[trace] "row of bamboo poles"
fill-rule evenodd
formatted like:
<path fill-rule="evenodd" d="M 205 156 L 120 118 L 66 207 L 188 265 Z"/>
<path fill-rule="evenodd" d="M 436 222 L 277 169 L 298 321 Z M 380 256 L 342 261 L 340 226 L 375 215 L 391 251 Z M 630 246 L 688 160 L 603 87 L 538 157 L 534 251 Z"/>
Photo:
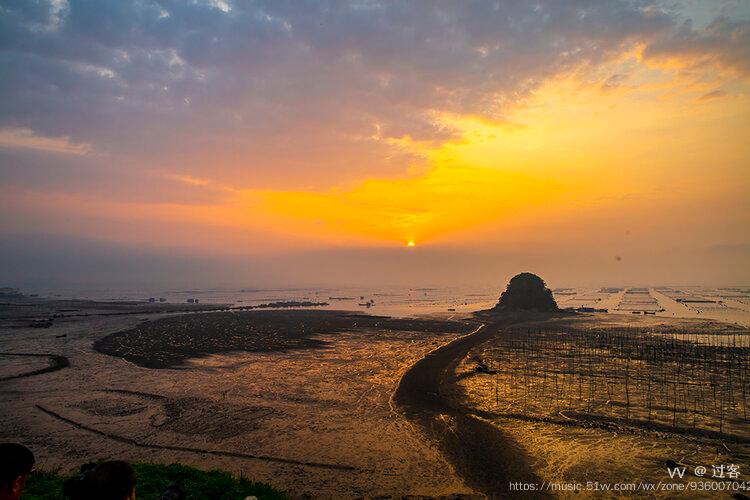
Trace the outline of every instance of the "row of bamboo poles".
<path fill-rule="evenodd" d="M 601 330 L 515 330 L 501 336 L 481 354 L 482 361 L 494 376 L 495 406 L 510 411 L 543 415 L 571 411 L 630 421 L 635 419 L 666 424 L 678 429 L 686 427 L 708 429 L 720 432 L 750 431 L 748 424 L 750 396 L 750 332 L 732 331 L 722 333 L 670 332 L 651 333 L 636 329 L 620 328 Z"/>

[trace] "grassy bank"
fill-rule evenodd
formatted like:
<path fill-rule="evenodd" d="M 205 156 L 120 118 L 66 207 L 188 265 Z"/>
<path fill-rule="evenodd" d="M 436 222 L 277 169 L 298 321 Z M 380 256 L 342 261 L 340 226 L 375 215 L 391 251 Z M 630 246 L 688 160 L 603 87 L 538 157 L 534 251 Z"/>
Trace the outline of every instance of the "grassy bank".
<path fill-rule="evenodd" d="M 208 472 L 177 464 L 166 465 L 146 463 L 135 463 L 134 467 L 137 478 L 136 497 L 140 500 L 156 500 L 171 483 L 178 482 L 187 493 L 190 500 L 242 500 L 249 496 L 255 496 L 260 499 L 286 499 L 284 493 L 266 484 L 249 481 L 245 478 L 236 478 L 224 471 L 214 470 Z M 47 472 L 37 472 L 30 478 L 23 496 L 22 500 L 61 500 L 63 483 L 67 477 Z"/>

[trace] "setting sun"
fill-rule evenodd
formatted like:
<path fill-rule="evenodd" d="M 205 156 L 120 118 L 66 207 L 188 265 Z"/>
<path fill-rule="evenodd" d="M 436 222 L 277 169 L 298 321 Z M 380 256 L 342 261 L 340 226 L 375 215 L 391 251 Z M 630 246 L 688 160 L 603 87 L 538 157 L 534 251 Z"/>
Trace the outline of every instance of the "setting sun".
<path fill-rule="evenodd" d="M 415 247 L 415 242 L 413 240 L 409 240 L 411 241 L 408 241 L 407 246 L 410 247 Z"/>

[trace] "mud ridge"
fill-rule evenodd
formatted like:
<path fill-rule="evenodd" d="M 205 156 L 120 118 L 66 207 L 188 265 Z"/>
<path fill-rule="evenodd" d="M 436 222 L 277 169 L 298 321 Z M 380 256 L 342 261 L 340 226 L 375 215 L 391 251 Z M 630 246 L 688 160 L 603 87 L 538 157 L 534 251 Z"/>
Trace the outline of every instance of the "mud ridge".
<path fill-rule="evenodd" d="M 40 357 L 47 357 L 50 361 L 50 365 L 44 368 L 23 373 L 7 377 L 0 378 L 0 382 L 10 380 L 24 378 L 60 370 L 69 367 L 70 365 L 68 358 L 64 356 L 44 353 L 20 353 L 0 352 L 0 355 L 13 356 Z"/>
<path fill-rule="evenodd" d="M 49 416 L 79 429 L 122 443 L 140 448 L 166 450 L 182 452 L 205 454 L 237 458 L 257 460 L 287 464 L 337 470 L 353 471 L 362 470 L 356 467 L 347 465 L 323 463 L 308 461 L 303 461 L 263 455 L 258 455 L 246 453 L 217 450 L 211 450 L 189 447 L 166 445 L 151 444 L 143 443 L 134 439 L 103 431 L 86 425 L 61 415 L 40 405 L 36 404 L 35 407 Z"/>

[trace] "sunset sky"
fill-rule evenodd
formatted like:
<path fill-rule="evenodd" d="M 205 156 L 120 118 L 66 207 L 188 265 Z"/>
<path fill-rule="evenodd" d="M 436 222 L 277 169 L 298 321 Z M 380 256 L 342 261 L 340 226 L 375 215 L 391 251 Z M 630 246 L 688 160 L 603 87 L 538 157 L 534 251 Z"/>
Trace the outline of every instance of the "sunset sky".
<path fill-rule="evenodd" d="M 152 282 L 167 285 L 291 286 L 345 284 L 484 284 L 503 281 L 519 270 L 537 271 L 553 286 L 643 284 L 749 285 L 750 269 L 750 1 L 495 1 L 335 2 L 195 0 L 191 1 L 0 1 L 0 286 L 51 283 L 68 285 Z"/>

